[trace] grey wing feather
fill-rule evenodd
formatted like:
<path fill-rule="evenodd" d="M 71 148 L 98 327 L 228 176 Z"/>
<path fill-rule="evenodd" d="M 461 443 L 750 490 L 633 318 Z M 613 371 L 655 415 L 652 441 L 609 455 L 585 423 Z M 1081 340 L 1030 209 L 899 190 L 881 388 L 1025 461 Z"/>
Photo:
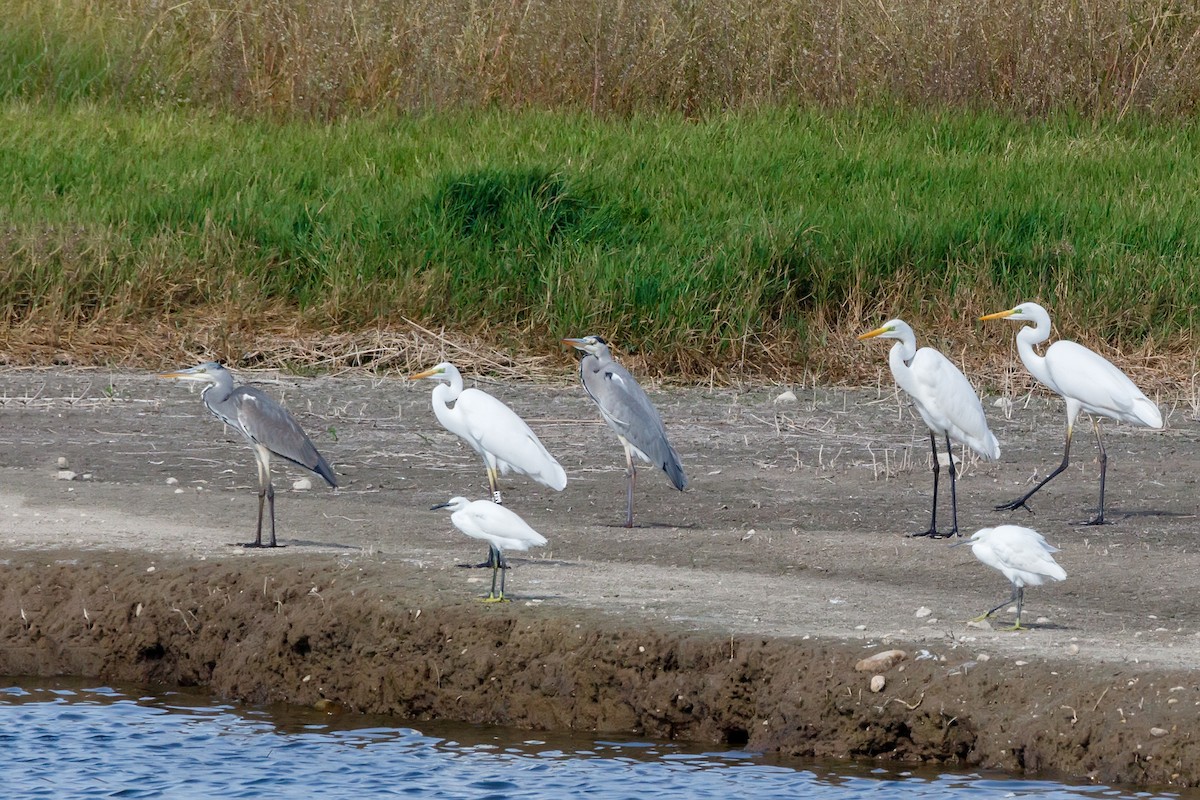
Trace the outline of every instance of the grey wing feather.
<path fill-rule="evenodd" d="M 237 424 L 251 440 L 264 446 L 274 454 L 318 474 L 331 486 L 336 487 L 337 482 L 332 469 L 290 413 L 267 394 L 253 387 L 244 386 L 236 388 L 231 396 L 237 410 Z"/>
<path fill-rule="evenodd" d="M 581 378 L 586 391 L 600 409 L 603 416 L 612 429 L 626 439 L 650 463 L 663 469 L 675 487 L 682 490 L 687 486 L 687 480 L 678 455 L 668 441 L 664 425 L 658 412 L 643 389 L 626 369 L 614 361 L 597 365 L 595 359 L 588 357 L 581 362 Z"/>

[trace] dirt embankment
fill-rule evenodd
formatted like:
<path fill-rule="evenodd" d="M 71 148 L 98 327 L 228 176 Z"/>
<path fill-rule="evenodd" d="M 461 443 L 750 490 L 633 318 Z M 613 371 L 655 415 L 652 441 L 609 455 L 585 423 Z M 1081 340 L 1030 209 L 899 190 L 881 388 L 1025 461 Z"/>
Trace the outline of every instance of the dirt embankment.
<path fill-rule="evenodd" d="M 1027 591 L 1025 633 L 970 627 L 964 622 L 1007 595 L 1007 583 L 961 549 L 901 535 L 927 524 L 929 482 L 923 429 L 886 394 L 810 390 L 793 406 L 772 405 L 773 392 L 678 392 L 657 396 L 693 482 L 689 493 L 677 494 L 657 474 L 642 474 L 638 529 L 623 530 L 621 451 L 575 388 L 490 387 L 526 415 L 567 469 L 572 484 L 558 494 L 517 479 L 506 481 L 507 503 L 548 536 L 551 545 L 512 564 L 509 605 L 483 605 L 486 574 L 455 566 L 483 554 L 428 506 L 457 493 L 482 496 L 481 465 L 431 420 L 426 386 L 332 379 L 266 387 L 287 399 L 344 479 L 341 491 L 279 492 L 281 551 L 244 551 L 229 544 L 251 538 L 255 503 L 251 454 L 204 414 L 194 394 L 135 376 L 18 373 L 3 377 L 4 450 L 0 510 L 0 673 L 207 685 L 225 697 L 316 704 L 408 716 L 676 737 L 801 755 L 877 757 L 1057 773 L 1144 785 L 1200 783 L 1200 745 L 1195 741 L 1200 685 L 1190 670 L 1200 652 L 1200 552 L 1193 530 L 1196 445 L 1188 409 L 1166 407 L 1171 428 L 1159 435 L 1117 427 L 1108 434 L 1111 526 L 1078 528 L 1095 496 L 1094 462 L 1081 446 L 1079 463 L 1035 499 L 1036 516 L 989 510 L 1059 458 L 1060 410 L 1049 401 L 990 415 L 1006 456 L 996 465 L 970 464 L 960 486 L 960 518 L 965 530 L 1009 520 L 1033 524 L 1059 546 L 1068 581 Z M 888 670 L 855 671 L 857 660 L 890 647 L 909 656 Z M 55 479 L 60 455 L 78 477 Z"/>

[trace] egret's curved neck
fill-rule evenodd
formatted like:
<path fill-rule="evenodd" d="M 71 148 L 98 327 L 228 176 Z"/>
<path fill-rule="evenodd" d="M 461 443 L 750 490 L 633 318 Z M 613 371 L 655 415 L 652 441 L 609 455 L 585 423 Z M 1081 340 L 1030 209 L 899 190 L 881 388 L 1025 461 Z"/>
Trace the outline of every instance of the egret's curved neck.
<path fill-rule="evenodd" d="M 439 382 L 432 390 L 432 402 L 435 412 L 444 409 L 448 410 L 451 404 L 457 400 L 462 390 L 462 382 L 460 377 L 456 382 L 453 381 L 449 384 Z"/>
<path fill-rule="evenodd" d="M 1044 356 L 1039 355 L 1034 346 L 1048 340 L 1050 333 L 1050 322 L 1047 317 L 1034 320 L 1035 324 L 1031 326 L 1023 326 L 1016 336 L 1019 356 L 1028 371 L 1040 382 L 1048 384 L 1048 372 Z"/>
<path fill-rule="evenodd" d="M 889 365 L 894 378 L 899 386 L 909 394 L 913 393 L 910 363 L 916 352 L 915 339 L 905 338 L 896 342 L 889 350 Z"/>

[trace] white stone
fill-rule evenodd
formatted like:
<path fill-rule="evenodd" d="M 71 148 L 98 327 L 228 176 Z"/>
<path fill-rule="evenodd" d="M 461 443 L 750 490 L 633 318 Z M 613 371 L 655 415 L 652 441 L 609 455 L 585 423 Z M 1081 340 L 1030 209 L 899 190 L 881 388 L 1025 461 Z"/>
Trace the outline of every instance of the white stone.
<path fill-rule="evenodd" d="M 76 472 L 66 469 L 60 469 L 56 474 L 56 479 L 58 480 L 73 481 L 77 476 Z"/>
<path fill-rule="evenodd" d="M 774 404 L 788 404 L 797 402 L 797 397 L 790 389 L 778 395 L 774 399 Z"/>
<path fill-rule="evenodd" d="M 293 482 L 292 487 L 294 491 L 309 491 L 312 487 L 312 482 L 308 477 L 303 477 Z"/>
<path fill-rule="evenodd" d="M 870 683 L 870 692 L 877 693 L 883 690 L 886 684 L 886 680 L 884 676 L 880 674 L 872 676 Z"/>
<path fill-rule="evenodd" d="M 917 618 L 922 618 L 930 616 L 932 614 L 932 610 L 929 608 L 924 606 L 920 606 L 916 611 L 914 615 Z"/>

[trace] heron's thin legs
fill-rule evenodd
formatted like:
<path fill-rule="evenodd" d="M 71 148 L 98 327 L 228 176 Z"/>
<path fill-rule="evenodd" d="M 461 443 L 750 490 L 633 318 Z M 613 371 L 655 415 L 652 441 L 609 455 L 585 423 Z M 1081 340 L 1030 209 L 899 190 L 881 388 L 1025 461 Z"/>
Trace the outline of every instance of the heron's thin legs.
<path fill-rule="evenodd" d="M 974 619 L 974 621 L 981 621 L 986 619 L 1001 609 L 1018 600 L 1021 591 L 1018 587 L 1014 586 L 1013 591 L 1009 598 Z"/>
<path fill-rule="evenodd" d="M 1073 427 L 1073 423 L 1068 423 L 1065 440 L 1064 455 L 1061 464 L 1031 490 L 1021 497 L 1007 503 L 995 506 L 995 510 L 1013 510 L 1023 507 L 1028 511 L 1032 512 L 1026 501 L 1051 480 L 1067 468 L 1069 464 L 1069 457 Z"/>
<path fill-rule="evenodd" d="M 948 539 L 951 536 L 961 536 L 958 528 L 957 519 L 956 478 L 956 469 L 954 461 L 953 447 L 948 434 L 946 434 L 946 440 L 948 459 L 948 467 L 951 483 L 952 517 L 952 529 L 945 535 Z"/>
<path fill-rule="evenodd" d="M 632 451 L 628 445 L 625 445 L 625 451 L 627 462 L 627 512 L 626 521 L 624 527 L 629 528 L 633 528 L 633 517 L 634 491 L 636 480 L 636 471 Z"/>
<path fill-rule="evenodd" d="M 270 477 L 269 458 L 269 452 L 259 444 L 255 446 L 256 463 L 258 472 L 259 486 L 258 496 L 259 500 L 255 542 L 242 546 L 249 547 L 264 547 L 262 540 L 264 501 L 268 504 L 269 508 L 271 529 L 268 547 L 276 547 L 274 507 L 274 492 Z"/>
<path fill-rule="evenodd" d="M 490 546 L 490 557 L 494 559 L 492 568 L 493 570 L 491 588 L 487 597 L 483 599 L 486 602 L 500 602 L 505 601 L 505 572 L 508 568 L 508 564 L 501 551 L 493 546 Z M 499 592 L 497 595 L 497 573 L 499 573 Z"/>
<path fill-rule="evenodd" d="M 498 505 L 503 505 L 502 498 L 498 485 L 498 477 L 496 468 L 489 464 L 487 466 L 489 486 L 492 496 L 493 502 Z"/>
<path fill-rule="evenodd" d="M 932 459 L 933 485 L 933 496 L 930 525 L 928 529 L 924 531 L 915 533 L 909 536 L 913 538 L 922 537 L 938 538 L 938 534 L 936 525 L 937 502 L 940 465 L 936 448 L 936 437 L 931 429 L 930 436 Z"/>
<path fill-rule="evenodd" d="M 268 483 L 266 492 L 266 496 L 269 509 L 270 519 L 270 534 L 269 547 L 277 547 L 275 528 L 274 491 L 273 486 L 268 476 Z"/>
<path fill-rule="evenodd" d="M 1107 458 L 1105 448 L 1102 441 L 1100 427 L 1100 422 L 1099 418 L 1093 417 L 1093 426 L 1099 451 L 1100 473 L 1100 488 L 1099 507 L 1098 514 L 1086 523 L 1086 525 L 1099 525 L 1106 524 L 1104 517 L 1106 468 Z"/>

